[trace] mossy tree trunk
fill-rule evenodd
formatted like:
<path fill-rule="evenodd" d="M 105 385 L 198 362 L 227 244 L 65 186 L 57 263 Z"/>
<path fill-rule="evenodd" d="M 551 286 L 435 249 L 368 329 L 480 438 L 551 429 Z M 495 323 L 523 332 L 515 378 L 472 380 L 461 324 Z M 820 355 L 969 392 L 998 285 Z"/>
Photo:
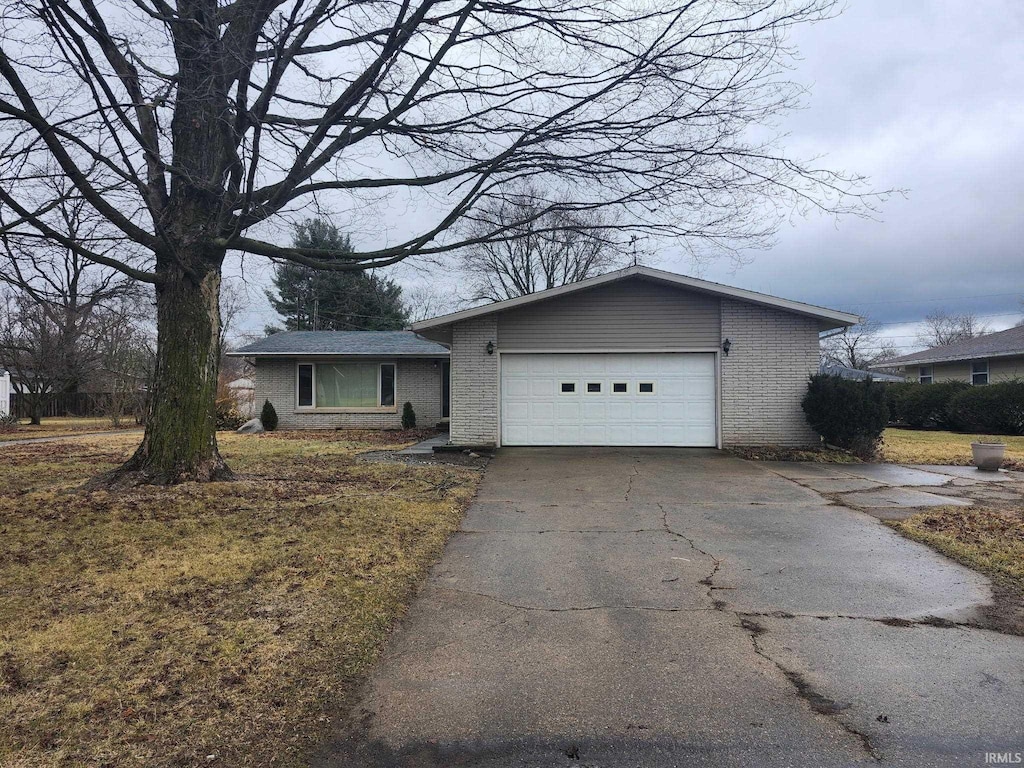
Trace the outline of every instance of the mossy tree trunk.
<path fill-rule="evenodd" d="M 202 254 L 200 258 L 188 260 L 189 269 L 182 268 L 179 261 L 160 270 L 163 278 L 156 291 L 158 330 L 156 368 L 143 441 L 131 459 L 105 479 L 112 484 L 170 484 L 187 481 L 205 481 L 230 479 L 232 475 L 219 453 L 216 438 L 216 394 L 220 352 L 220 321 L 219 301 L 222 254 Z"/>

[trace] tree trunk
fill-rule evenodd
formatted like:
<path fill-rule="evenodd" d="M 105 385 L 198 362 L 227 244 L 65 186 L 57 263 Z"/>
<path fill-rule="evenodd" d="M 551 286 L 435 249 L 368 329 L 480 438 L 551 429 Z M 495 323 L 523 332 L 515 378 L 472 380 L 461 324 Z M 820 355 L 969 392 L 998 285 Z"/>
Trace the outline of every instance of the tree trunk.
<path fill-rule="evenodd" d="M 220 351 L 219 346 L 220 324 L 219 297 L 221 279 L 219 261 L 205 260 L 189 273 L 175 265 L 162 271 L 163 282 L 156 289 L 158 331 L 156 366 L 143 442 L 127 463 L 104 478 L 106 484 L 123 485 L 152 484 L 166 485 L 189 481 L 231 480 L 232 474 L 218 452 L 216 440 L 216 391 Z"/>
<path fill-rule="evenodd" d="M 37 398 L 32 401 L 31 406 L 30 425 L 41 425 L 42 411 L 42 402 Z"/>

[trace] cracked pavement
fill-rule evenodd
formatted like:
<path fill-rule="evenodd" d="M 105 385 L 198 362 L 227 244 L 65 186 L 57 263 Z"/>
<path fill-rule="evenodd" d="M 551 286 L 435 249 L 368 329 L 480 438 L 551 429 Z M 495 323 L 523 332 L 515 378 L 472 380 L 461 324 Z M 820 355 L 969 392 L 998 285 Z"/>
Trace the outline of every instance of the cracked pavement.
<path fill-rule="evenodd" d="M 1024 639 L 978 628 L 991 591 L 986 578 L 896 534 L 868 514 L 831 503 L 809 484 L 833 491 L 836 477 L 784 478 L 785 467 L 747 462 L 713 450 L 610 449 L 504 449 L 490 466 L 476 500 L 365 686 L 352 724 L 323 756 L 322 765 L 658 768 L 668 766 L 985 765 L 985 752 L 1024 752 Z"/>

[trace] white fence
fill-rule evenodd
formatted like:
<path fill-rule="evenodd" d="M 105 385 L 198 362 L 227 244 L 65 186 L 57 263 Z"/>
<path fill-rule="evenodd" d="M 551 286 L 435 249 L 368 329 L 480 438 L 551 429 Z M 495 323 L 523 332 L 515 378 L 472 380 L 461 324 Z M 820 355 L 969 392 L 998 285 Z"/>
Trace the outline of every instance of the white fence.
<path fill-rule="evenodd" d="M 0 417 L 6 416 L 9 412 L 11 391 L 11 382 L 9 374 L 3 373 L 0 377 Z"/>

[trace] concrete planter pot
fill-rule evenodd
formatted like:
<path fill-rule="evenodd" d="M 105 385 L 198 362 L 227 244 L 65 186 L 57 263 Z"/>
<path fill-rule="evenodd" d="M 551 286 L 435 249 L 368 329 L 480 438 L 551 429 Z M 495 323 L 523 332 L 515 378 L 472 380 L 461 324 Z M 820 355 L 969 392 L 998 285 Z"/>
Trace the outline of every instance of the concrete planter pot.
<path fill-rule="evenodd" d="M 971 444 L 974 463 L 979 470 L 996 471 L 1001 467 L 1003 461 L 1005 449 L 1005 444 L 999 443 L 988 443 L 974 442 Z"/>

